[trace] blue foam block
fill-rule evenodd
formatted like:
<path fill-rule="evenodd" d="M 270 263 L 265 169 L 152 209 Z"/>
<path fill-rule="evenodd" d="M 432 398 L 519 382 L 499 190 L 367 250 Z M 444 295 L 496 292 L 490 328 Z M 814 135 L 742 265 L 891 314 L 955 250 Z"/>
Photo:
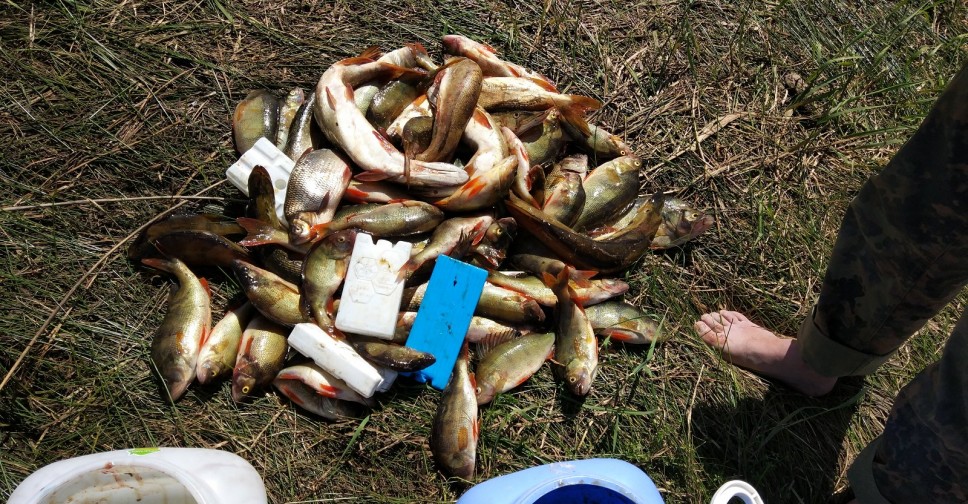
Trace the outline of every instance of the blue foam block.
<path fill-rule="evenodd" d="M 427 288 L 406 343 L 408 347 L 433 354 L 436 359 L 435 364 L 409 375 L 420 381 L 429 382 L 431 386 L 440 390 L 444 389 L 452 372 L 472 317 L 480 297 L 487 274 L 486 270 L 441 255 L 437 260 Z"/>

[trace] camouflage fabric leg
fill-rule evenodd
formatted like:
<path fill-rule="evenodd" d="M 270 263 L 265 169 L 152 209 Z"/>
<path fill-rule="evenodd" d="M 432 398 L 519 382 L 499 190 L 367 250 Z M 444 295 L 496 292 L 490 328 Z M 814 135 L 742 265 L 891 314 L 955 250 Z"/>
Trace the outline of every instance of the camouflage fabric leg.
<path fill-rule="evenodd" d="M 890 357 L 899 346 L 952 299 L 968 280 L 968 69 L 967 65 L 955 76 L 917 131 L 881 172 L 870 178 L 849 206 L 837 238 L 817 304 L 800 329 L 799 338 L 805 361 L 821 374 L 833 377 L 870 373 Z"/>
<path fill-rule="evenodd" d="M 859 502 L 863 504 L 883 502 L 902 503 L 916 502 L 947 503 L 968 503 L 968 365 L 968 310 L 966 308 L 949 338 L 940 361 L 927 368 L 899 392 L 881 437 L 865 449 L 850 468 L 848 476 Z"/>

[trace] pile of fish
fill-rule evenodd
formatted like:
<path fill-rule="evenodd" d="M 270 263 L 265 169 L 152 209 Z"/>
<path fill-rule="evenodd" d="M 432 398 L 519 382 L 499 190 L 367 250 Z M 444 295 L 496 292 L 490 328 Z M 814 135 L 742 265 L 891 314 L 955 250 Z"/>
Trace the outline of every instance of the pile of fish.
<path fill-rule="evenodd" d="M 233 118 L 234 144 L 241 155 L 264 136 L 295 161 L 283 203 L 284 221 L 277 216 L 273 182 L 265 168 L 255 167 L 248 180 L 248 214 L 234 219 L 208 215 L 175 216 L 152 226 L 131 247 L 128 257 L 175 276 L 179 287 L 170 297 L 168 311 L 151 344 L 151 359 L 164 384 L 165 397 L 176 401 L 195 378 L 202 384 L 231 377 L 233 399 L 240 401 L 272 384 L 295 404 L 330 420 L 352 416 L 374 403 L 319 367 L 288 350 L 287 334 L 295 324 L 310 322 L 348 344 L 372 364 L 400 371 L 416 371 L 434 362 L 434 356 L 404 346 L 436 258 L 445 254 L 489 270 L 487 281 L 449 383 L 441 395 L 432 431 L 431 449 L 441 469 L 449 475 L 471 479 L 475 468 L 478 408 L 526 381 L 548 360 L 570 393 L 588 395 L 598 370 L 598 336 L 630 344 L 648 344 L 660 337 L 657 324 L 640 308 L 618 299 L 630 286 L 615 277 L 649 250 L 677 246 L 710 228 L 712 218 L 661 192 L 640 197 L 639 172 L 643 165 L 623 141 L 585 118 L 602 104 L 593 98 L 559 93 L 550 79 L 499 57 L 493 48 L 455 34 L 443 37 L 444 61 L 438 64 L 419 43 L 384 53 L 374 48 L 328 67 L 311 94 L 297 88 L 281 100 L 266 90 L 250 93 L 237 107 Z M 407 285 L 392 341 L 341 333 L 333 324 L 341 287 L 358 232 L 414 243 L 412 255 L 398 273 Z M 247 298 L 211 328 L 210 292 L 192 270 L 212 266 L 233 271 Z"/>

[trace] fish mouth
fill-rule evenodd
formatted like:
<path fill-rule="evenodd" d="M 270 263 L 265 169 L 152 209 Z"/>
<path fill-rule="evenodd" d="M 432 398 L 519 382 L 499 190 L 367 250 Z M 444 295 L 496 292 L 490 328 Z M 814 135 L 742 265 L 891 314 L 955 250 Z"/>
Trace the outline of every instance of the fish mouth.
<path fill-rule="evenodd" d="M 164 384 L 172 402 L 174 402 L 181 398 L 185 393 L 192 380 L 182 379 L 176 380 L 164 380 Z"/>

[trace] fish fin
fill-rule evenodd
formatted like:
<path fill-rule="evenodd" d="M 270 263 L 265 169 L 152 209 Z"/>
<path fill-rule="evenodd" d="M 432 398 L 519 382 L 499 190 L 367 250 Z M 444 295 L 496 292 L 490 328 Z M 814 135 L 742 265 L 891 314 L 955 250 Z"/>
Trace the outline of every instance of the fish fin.
<path fill-rule="evenodd" d="M 511 340 L 518 338 L 520 335 L 520 331 L 516 330 L 506 330 L 486 336 L 476 344 L 477 355 L 481 360 L 497 346 Z"/>
<path fill-rule="evenodd" d="M 374 60 L 378 58 L 382 55 L 382 51 L 378 45 L 371 45 L 363 50 L 358 57 L 363 58 Z"/>
<path fill-rule="evenodd" d="M 547 272 L 543 272 L 541 273 L 543 283 L 550 288 L 556 284 L 556 280 L 555 276 Z"/>
<path fill-rule="evenodd" d="M 163 271 L 171 273 L 173 265 L 173 261 L 165 259 L 155 258 L 144 258 L 140 261 L 144 264 L 150 267 Z"/>
<path fill-rule="evenodd" d="M 480 222 L 475 225 L 472 231 L 474 235 L 471 242 L 472 246 L 476 245 L 481 242 L 485 235 L 488 227 L 484 225 L 484 222 Z"/>
<path fill-rule="evenodd" d="M 344 193 L 344 197 L 349 200 L 355 203 L 360 203 L 366 201 L 369 196 L 366 192 L 351 186 L 345 189 Z"/>
<path fill-rule="evenodd" d="M 198 280 L 201 285 L 204 289 L 210 298 L 212 297 L 212 293 L 210 285 L 206 278 L 200 277 L 199 276 Z"/>
<path fill-rule="evenodd" d="M 364 64 L 373 62 L 375 60 L 369 57 L 357 56 L 358 57 L 353 57 L 342 60 L 337 63 L 338 65 L 347 66 L 352 66 Z"/>
<path fill-rule="evenodd" d="M 325 87 L 325 91 L 326 95 L 327 103 L 331 110 L 335 110 L 337 105 L 336 100 L 332 92 L 329 87 Z"/>
<path fill-rule="evenodd" d="M 412 81 L 417 80 L 421 80 L 427 77 L 427 72 L 421 69 L 414 69 L 388 63 L 381 63 L 379 65 L 381 71 L 384 72 L 385 77 L 394 80 Z"/>
<path fill-rule="evenodd" d="M 493 46 L 485 43 L 479 43 L 482 47 L 492 54 L 497 56 L 498 52 Z"/>
<path fill-rule="evenodd" d="M 268 244 L 276 242 L 272 239 L 273 230 L 269 224 L 261 220 L 247 217 L 240 217 L 235 220 L 245 230 L 247 234 L 245 238 L 239 241 L 240 245 L 251 246 L 255 246 Z"/>
<path fill-rule="evenodd" d="M 411 49 L 415 54 L 429 55 L 429 54 L 425 47 L 421 43 L 417 42 L 411 42 L 411 43 L 404 44 Z"/>
<path fill-rule="evenodd" d="M 387 173 L 374 170 L 370 170 L 355 174 L 354 179 L 365 182 L 372 181 L 378 181 L 386 179 L 389 177 Z"/>
<path fill-rule="evenodd" d="M 468 190 L 467 197 L 473 197 L 478 194 L 485 189 L 488 185 L 485 180 L 483 180 L 484 176 L 477 176 L 472 179 L 466 183 L 464 187 Z"/>
<path fill-rule="evenodd" d="M 558 93 L 557 88 L 548 81 L 538 77 L 524 76 L 520 76 L 529 79 L 533 83 L 537 85 L 546 91 Z M 599 103 L 599 107 L 601 106 Z"/>
<path fill-rule="evenodd" d="M 584 117 L 588 109 L 571 105 L 567 105 L 561 109 L 561 114 L 562 118 L 567 124 L 576 129 L 583 135 L 587 137 L 591 135 L 590 127 Z"/>
<path fill-rule="evenodd" d="M 570 270 L 570 278 L 574 283 L 580 287 L 588 287 L 592 284 L 588 281 L 598 274 L 598 271 L 590 270 L 579 270 L 572 268 Z"/>
<path fill-rule="evenodd" d="M 327 230 L 331 223 L 332 222 L 326 222 L 324 223 L 316 224 L 310 227 L 309 234 L 309 241 L 314 242 L 323 237 L 327 234 Z"/>

